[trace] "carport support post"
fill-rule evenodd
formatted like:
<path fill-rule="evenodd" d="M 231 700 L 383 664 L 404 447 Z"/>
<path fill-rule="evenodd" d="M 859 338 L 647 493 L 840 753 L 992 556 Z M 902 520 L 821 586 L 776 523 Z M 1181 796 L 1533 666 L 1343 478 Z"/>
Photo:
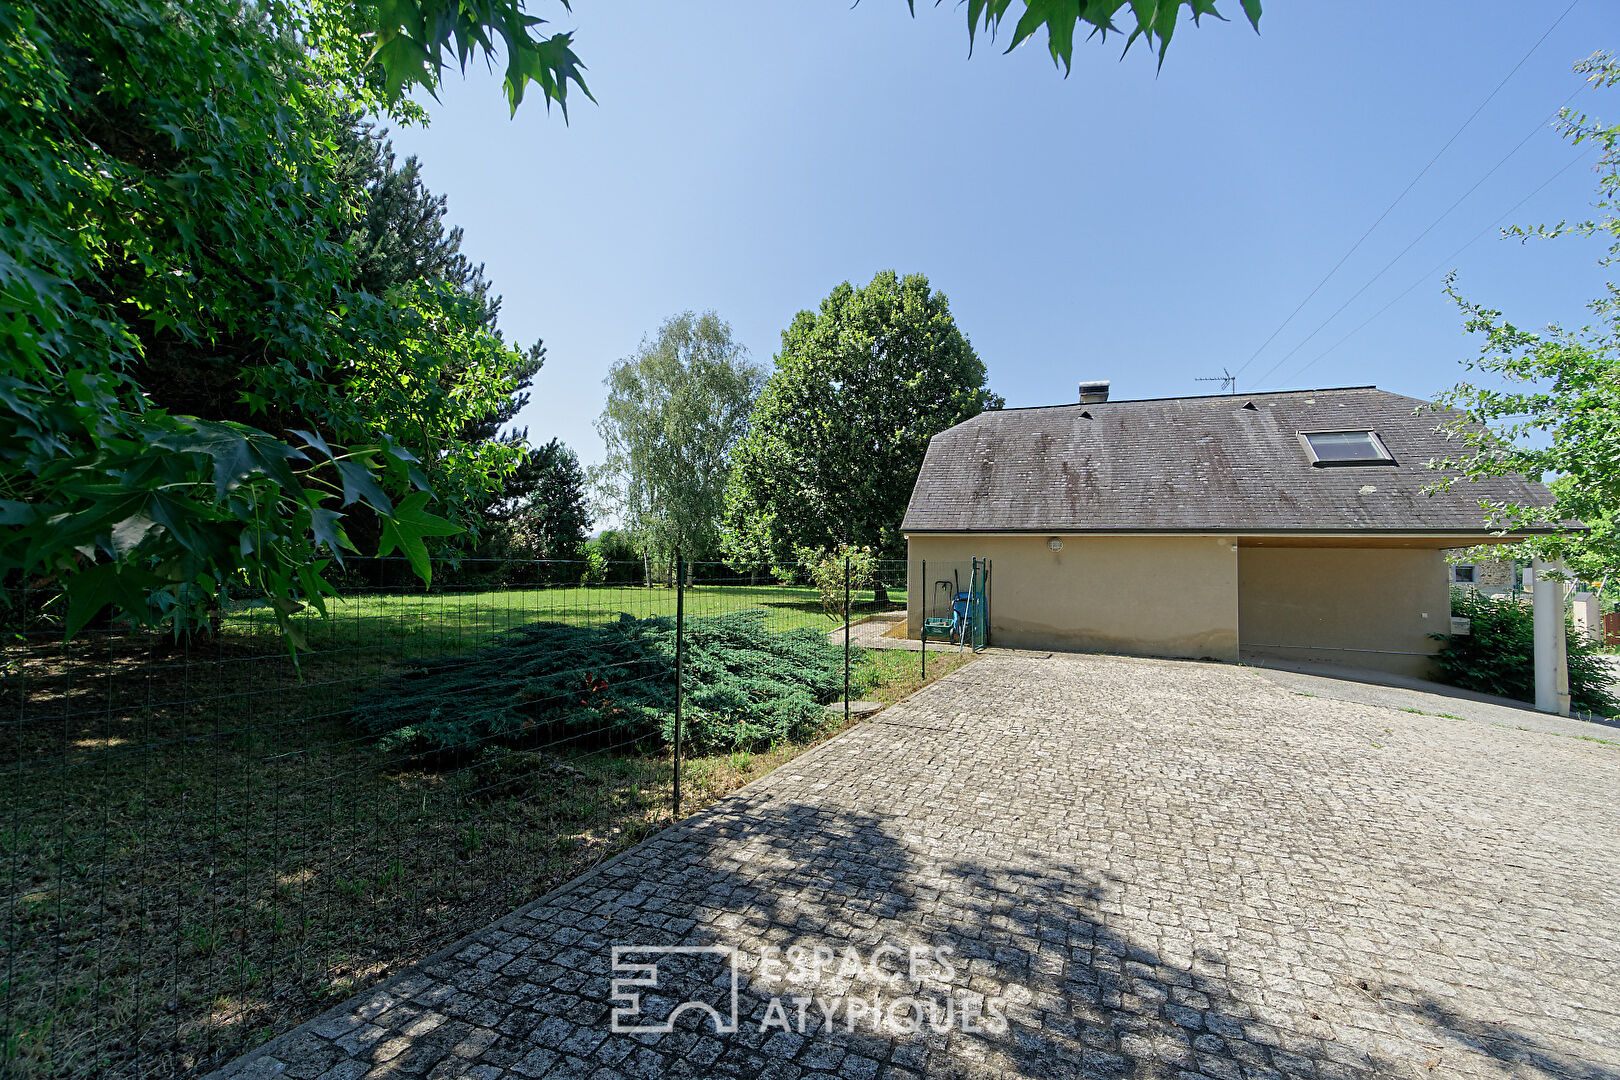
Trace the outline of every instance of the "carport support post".
<path fill-rule="evenodd" d="M 1535 706 L 1540 711 L 1568 716 L 1571 710 L 1569 690 L 1563 597 L 1562 561 L 1536 558 L 1533 562 L 1534 575 L 1533 596 L 1533 645 L 1535 688 Z"/>

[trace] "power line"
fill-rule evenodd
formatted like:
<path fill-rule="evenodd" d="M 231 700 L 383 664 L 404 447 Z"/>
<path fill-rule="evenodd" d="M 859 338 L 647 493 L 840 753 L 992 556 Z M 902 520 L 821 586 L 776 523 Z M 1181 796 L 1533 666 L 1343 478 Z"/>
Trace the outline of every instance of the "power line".
<path fill-rule="evenodd" d="M 1363 294 L 1465 201 L 1553 119 L 1559 116 L 1584 87 L 1578 87 L 1544 120 L 1537 123 L 1527 135 L 1454 201 L 1422 231 L 1371 277 L 1355 292 L 1282 357 L 1255 380 L 1256 385 L 1264 385 L 1266 380 Z"/>
<path fill-rule="evenodd" d="M 1584 155 L 1578 155 L 1541 184 L 1424 274 L 1420 276 L 1368 318 L 1298 369 L 1296 376 L 1301 375 L 1389 310 L 1420 285 L 1430 279 L 1493 229 L 1498 227 L 1543 190 L 1581 161 Z"/>
<path fill-rule="evenodd" d="M 1572 0 L 1569 5 L 1548 28 L 1415 176 L 1286 318 L 1271 333 L 1239 368 L 1235 374 L 1240 375 L 1270 344 L 1314 297 L 1426 174 L 1562 22 L 1580 1 Z"/>

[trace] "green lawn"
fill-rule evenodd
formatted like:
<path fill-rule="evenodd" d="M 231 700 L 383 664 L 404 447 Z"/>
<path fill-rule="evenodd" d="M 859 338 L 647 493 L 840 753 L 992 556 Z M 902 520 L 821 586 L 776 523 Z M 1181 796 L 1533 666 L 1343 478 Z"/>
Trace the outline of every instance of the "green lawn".
<path fill-rule="evenodd" d="M 416 657 L 453 652 L 481 643 L 492 634 L 531 622 L 546 621 L 580 625 L 607 623 L 624 613 L 637 617 L 675 614 L 675 589 L 620 586 L 539 586 L 526 588 L 380 593 L 328 599 L 325 619 L 311 608 L 295 620 L 312 650 L 378 649 Z M 835 623 L 824 615 L 815 589 L 774 585 L 766 586 L 699 586 L 685 589 L 684 611 L 691 618 L 751 609 L 765 610 L 771 631 L 782 632 L 803 627 L 834 628 Z M 227 639 L 273 638 L 276 632 L 272 612 L 262 605 L 246 605 L 226 616 L 222 629 Z M 896 600 L 878 605 L 869 593 L 852 604 L 857 616 L 903 606 L 903 592 L 890 594 Z"/>
<path fill-rule="evenodd" d="M 496 747 L 453 761 L 435 762 L 385 754 L 346 719 L 352 697 L 419 656 L 463 652 L 497 632 L 535 619 L 586 624 L 674 611 L 672 590 L 568 587 L 360 596 L 330 603 L 331 619 L 299 618 L 311 648 L 295 667 L 262 606 L 228 613 L 218 636 L 191 644 L 152 634 L 107 634 L 7 655 L 20 677 L 0 687 L 8 715 L 23 717 L 10 731 L 0 796 L 11 809 L 0 842 L 14 886 L 2 933 L 16 943 L 0 988 L 10 1001 L 14 1026 L 0 1041 L 0 1074 L 33 1077 L 85 1075 L 132 1080 L 164 1070 L 211 1067 L 583 871 L 672 820 L 670 754 L 586 743 L 530 750 Z M 773 629 L 833 628 L 810 589 L 700 586 L 684 594 L 690 617 L 763 608 Z M 685 760 L 683 816 L 780 765 L 809 745 L 785 743 L 757 751 L 690 756 Z M 926 679 L 916 653 L 854 652 L 853 694 L 891 703 L 973 658 L 950 649 L 930 654 Z M 841 724 L 835 713 L 814 743 Z"/>

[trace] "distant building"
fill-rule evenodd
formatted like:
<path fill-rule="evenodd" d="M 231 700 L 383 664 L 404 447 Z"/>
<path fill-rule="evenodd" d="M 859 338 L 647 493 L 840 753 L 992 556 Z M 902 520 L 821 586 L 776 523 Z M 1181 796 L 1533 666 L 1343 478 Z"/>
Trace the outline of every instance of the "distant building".
<path fill-rule="evenodd" d="M 1452 585 L 1471 589 L 1485 595 L 1494 596 L 1506 595 L 1515 591 L 1517 583 L 1517 565 L 1513 560 L 1501 559 L 1487 559 L 1449 565 L 1449 577 Z"/>

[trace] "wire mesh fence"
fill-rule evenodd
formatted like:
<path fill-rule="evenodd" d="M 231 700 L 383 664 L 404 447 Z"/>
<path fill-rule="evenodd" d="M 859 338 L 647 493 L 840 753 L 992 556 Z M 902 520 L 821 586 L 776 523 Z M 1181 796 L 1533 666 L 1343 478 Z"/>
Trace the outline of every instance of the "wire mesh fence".
<path fill-rule="evenodd" d="M 462 563 L 437 569 L 431 590 L 390 559 L 358 564 L 323 616 L 309 609 L 293 617 L 299 651 L 291 656 L 270 608 L 252 597 L 225 604 L 206 631 L 178 636 L 103 622 L 64 642 L 53 591 L 12 594 L 0 702 L 0 782 L 5 793 L 0 848 L 6 882 L 0 1069 L 6 1076 L 177 1076 L 199 1073 L 442 947 L 661 827 L 675 815 L 674 697 L 681 695 L 684 719 L 684 812 L 749 777 L 747 757 L 817 736 L 840 719 L 825 705 L 859 689 L 861 675 L 836 626 L 906 605 L 906 563 L 884 561 L 833 589 L 778 581 L 717 564 Z"/>

